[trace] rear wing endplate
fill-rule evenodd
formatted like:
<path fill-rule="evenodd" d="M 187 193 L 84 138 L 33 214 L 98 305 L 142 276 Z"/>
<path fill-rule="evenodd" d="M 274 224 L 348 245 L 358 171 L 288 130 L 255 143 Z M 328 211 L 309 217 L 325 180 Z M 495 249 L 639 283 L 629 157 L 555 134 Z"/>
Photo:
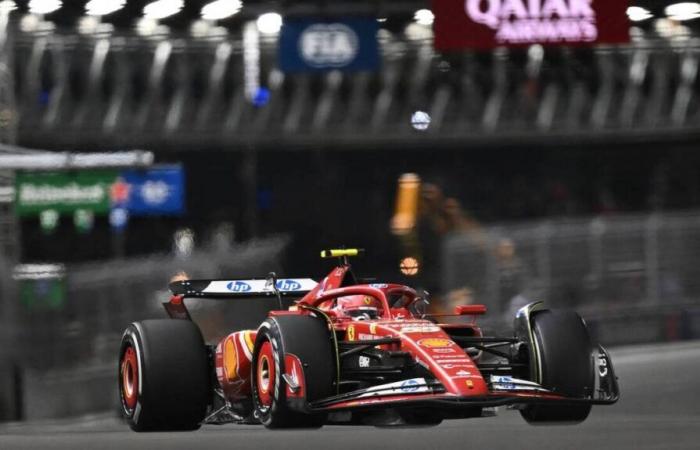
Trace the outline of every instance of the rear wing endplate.
<path fill-rule="evenodd" d="M 241 279 L 219 280 L 186 280 L 170 283 L 169 288 L 174 295 L 186 297 L 231 298 L 250 298 L 275 296 L 279 295 L 283 297 L 299 297 L 305 295 L 316 287 L 317 282 L 308 278 L 287 278 L 273 279 L 266 279 Z"/>

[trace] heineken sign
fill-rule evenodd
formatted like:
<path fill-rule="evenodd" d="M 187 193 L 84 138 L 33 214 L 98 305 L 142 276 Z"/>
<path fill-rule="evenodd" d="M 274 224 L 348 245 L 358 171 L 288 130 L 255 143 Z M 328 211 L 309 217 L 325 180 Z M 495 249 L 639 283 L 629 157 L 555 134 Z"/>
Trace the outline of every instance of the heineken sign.
<path fill-rule="evenodd" d="M 72 213 L 78 210 L 84 210 L 91 211 L 96 214 L 107 214 L 110 209 L 110 192 L 119 172 L 107 170 L 105 171 L 54 172 L 17 173 L 16 179 L 15 200 L 16 210 L 19 215 L 24 216 L 37 215 L 46 210 L 54 210 L 60 213 Z"/>

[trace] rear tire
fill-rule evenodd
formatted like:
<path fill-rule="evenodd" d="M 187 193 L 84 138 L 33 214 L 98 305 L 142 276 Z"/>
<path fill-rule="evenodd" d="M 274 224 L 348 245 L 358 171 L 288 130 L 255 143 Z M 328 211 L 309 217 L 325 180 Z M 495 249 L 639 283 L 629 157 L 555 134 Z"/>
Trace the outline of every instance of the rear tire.
<path fill-rule="evenodd" d="M 541 379 L 543 387 L 572 398 L 585 398 L 593 393 L 594 383 L 594 368 L 591 356 L 593 345 L 587 327 L 579 315 L 571 311 L 560 311 L 544 310 L 534 314 L 531 320 L 535 343 L 539 351 L 542 367 Z M 569 405 L 529 405 L 520 411 L 524 419 L 530 424 L 557 423 L 580 423 L 588 417 L 591 409 L 591 404 L 573 404 Z"/>
<path fill-rule="evenodd" d="M 329 330 L 325 322 L 318 318 L 307 316 L 277 316 L 266 320 L 258 331 L 252 363 L 252 393 L 256 417 L 268 428 L 317 428 L 322 426 L 327 419 L 327 414 L 311 414 L 300 411 L 301 406 L 298 402 L 295 408 L 290 407 L 287 394 L 287 384 L 282 375 L 286 373 L 285 355 L 291 354 L 300 359 L 304 374 L 304 386 L 307 402 L 321 399 L 332 395 L 335 372 L 335 354 Z"/>
<path fill-rule="evenodd" d="M 190 321 L 166 319 L 162 320 L 148 320 L 131 324 L 126 330 L 122 339 L 119 357 L 119 389 L 123 415 L 133 431 L 184 431 L 198 429 L 205 416 L 210 396 L 209 363 L 205 346 L 199 328 Z"/>

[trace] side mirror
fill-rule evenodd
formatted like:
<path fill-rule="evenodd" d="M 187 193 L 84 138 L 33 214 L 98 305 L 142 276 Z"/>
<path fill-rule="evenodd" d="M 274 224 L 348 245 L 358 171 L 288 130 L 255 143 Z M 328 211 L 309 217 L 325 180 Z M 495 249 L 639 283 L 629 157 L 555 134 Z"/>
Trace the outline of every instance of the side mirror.
<path fill-rule="evenodd" d="M 482 315 L 486 313 L 487 309 L 485 305 L 475 304 L 470 305 L 460 305 L 456 306 L 454 310 L 455 314 L 460 315 Z"/>

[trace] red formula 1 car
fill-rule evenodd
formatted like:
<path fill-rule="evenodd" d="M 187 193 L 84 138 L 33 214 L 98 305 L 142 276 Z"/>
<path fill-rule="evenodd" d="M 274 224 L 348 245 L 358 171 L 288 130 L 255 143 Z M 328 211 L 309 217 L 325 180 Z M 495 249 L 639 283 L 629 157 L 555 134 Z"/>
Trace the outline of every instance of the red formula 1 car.
<path fill-rule="evenodd" d="M 541 302 L 528 305 L 517 313 L 514 332 L 507 336 L 484 336 L 473 319 L 486 311 L 482 305 L 458 306 L 452 318 L 425 314 L 426 300 L 413 289 L 399 284 L 363 283 L 356 281 L 346 257 L 359 253 L 356 249 L 323 251 L 322 256 L 340 257 L 342 262 L 319 283 L 309 279 L 277 279 L 182 281 L 171 283 L 172 298 L 164 305 L 171 319 L 138 321 L 126 328 L 120 349 L 119 384 L 123 414 L 134 431 L 197 429 L 203 423 L 261 423 L 267 427 L 318 427 L 328 423 L 390 425 L 435 425 L 446 419 L 493 415 L 497 406 L 514 407 L 531 423 L 576 423 L 585 420 L 594 404 L 613 404 L 620 395 L 609 353 L 592 342 L 584 321 L 574 312 L 543 309 Z M 186 298 L 220 299 L 270 297 L 279 299 L 279 309 L 270 311 L 257 329 L 235 331 L 216 342 L 206 343 L 185 306 Z M 281 304 L 292 299 L 291 306 L 285 309 Z"/>

